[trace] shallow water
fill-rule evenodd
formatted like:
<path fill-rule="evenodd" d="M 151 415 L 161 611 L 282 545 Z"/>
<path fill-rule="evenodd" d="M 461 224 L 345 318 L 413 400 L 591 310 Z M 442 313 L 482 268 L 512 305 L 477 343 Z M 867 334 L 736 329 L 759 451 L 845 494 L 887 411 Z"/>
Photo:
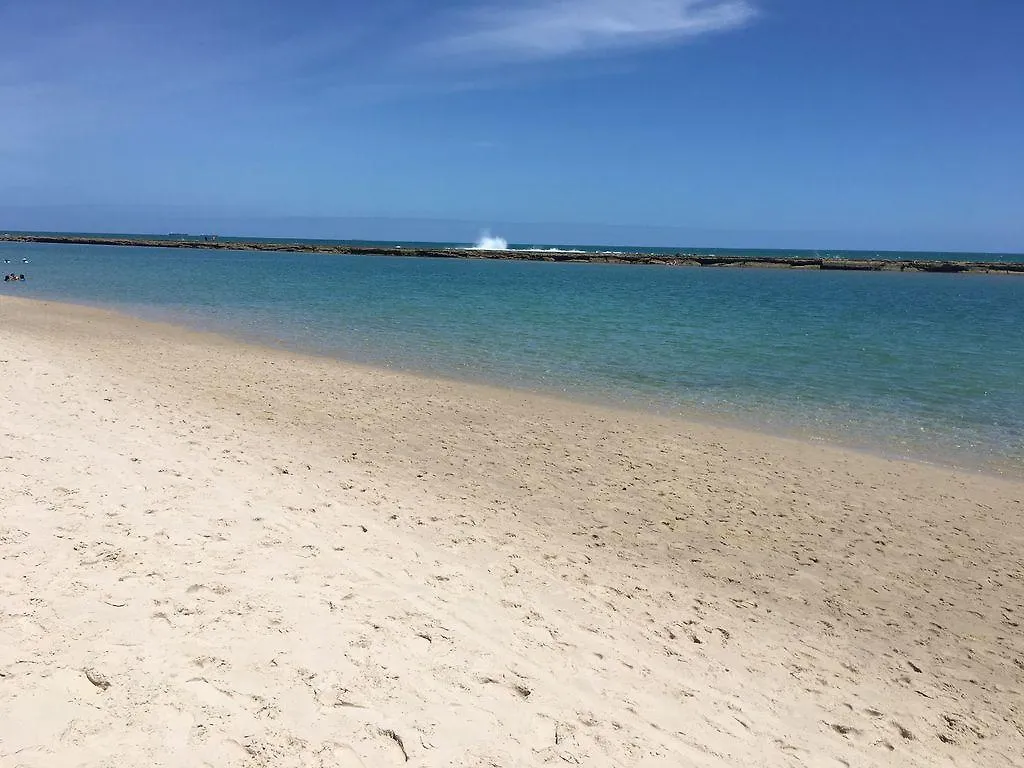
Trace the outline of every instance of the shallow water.
<path fill-rule="evenodd" d="M 925 459 L 1024 474 L 1024 276 L 1006 276 L 693 268 L 51 245 L 2 244 L 0 255 L 11 260 L 5 271 L 25 272 L 30 280 L 0 287 L 0 293 L 92 304 L 351 360 L 604 401 L 692 417 L 697 416 Z"/>

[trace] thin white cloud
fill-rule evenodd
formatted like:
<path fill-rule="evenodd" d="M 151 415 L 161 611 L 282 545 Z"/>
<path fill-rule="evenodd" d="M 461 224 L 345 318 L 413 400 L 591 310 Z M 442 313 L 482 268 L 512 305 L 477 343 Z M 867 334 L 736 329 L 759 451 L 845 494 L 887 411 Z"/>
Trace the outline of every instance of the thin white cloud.
<path fill-rule="evenodd" d="M 756 9 L 746 0 L 529 0 L 524 4 L 493 5 L 468 11 L 456 23 L 456 28 L 434 46 L 435 50 L 448 54 L 485 54 L 543 59 L 624 47 L 663 44 L 742 26 L 754 17 Z"/>

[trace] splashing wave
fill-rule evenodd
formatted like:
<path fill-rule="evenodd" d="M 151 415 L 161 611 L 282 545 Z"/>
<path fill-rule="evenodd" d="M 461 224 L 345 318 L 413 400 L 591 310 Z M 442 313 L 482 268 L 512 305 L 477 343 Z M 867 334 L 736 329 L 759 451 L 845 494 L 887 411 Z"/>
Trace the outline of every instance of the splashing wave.
<path fill-rule="evenodd" d="M 492 236 L 489 231 L 483 231 L 473 247 L 476 250 L 508 250 L 508 242 L 504 238 L 496 236 Z"/>

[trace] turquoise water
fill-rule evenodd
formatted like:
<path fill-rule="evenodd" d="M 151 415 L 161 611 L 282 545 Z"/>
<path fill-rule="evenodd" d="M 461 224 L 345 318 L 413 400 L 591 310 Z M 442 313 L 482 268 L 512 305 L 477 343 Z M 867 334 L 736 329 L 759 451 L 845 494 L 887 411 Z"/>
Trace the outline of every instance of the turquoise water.
<path fill-rule="evenodd" d="M 0 296 L 14 294 L 112 307 L 136 314 L 355 361 L 538 390 L 833 441 L 890 453 L 1024 475 L 1024 277 L 1007 276 L 662 267 L 52 245 L 5 244 L 0 245 L 4 271 L 26 272 L 29 281 L 0 285 Z"/>

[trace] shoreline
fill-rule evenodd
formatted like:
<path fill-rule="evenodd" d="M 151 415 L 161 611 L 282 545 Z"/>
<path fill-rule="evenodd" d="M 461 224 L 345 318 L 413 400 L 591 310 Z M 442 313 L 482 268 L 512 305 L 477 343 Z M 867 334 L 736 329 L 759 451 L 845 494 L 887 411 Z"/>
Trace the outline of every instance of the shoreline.
<path fill-rule="evenodd" d="M 344 363 L 69 304 L 15 299 L 1 303 L 0 394 L 6 404 L 0 478 L 6 512 L 0 524 L 0 593 L 9 607 L 0 618 L 0 757 L 28 767 L 100 762 L 115 751 L 131 764 L 302 765 L 820 765 L 1015 765 L 1024 745 L 1023 482 L 755 434 Z"/>
<path fill-rule="evenodd" d="M 948 451 L 926 455 L 899 448 L 894 443 L 880 439 L 872 441 L 856 434 L 812 434 L 810 427 L 794 424 L 769 425 L 765 422 L 726 413 L 693 409 L 683 412 L 622 401 L 614 397 L 582 392 L 569 393 L 559 390 L 546 390 L 481 379 L 465 379 L 410 367 L 380 365 L 327 354 L 260 335 L 236 333 L 229 330 L 216 330 L 188 323 L 179 318 L 148 318 L 114 306 L 5 295 L 0 298 L 39 304 L 43 303 L 108 313 L 123 320 L 145 323 L 216 339 L 223 343 L 244 345 L 256 352 L 267 350 L 355 367 L 369 374 L 410 376 L 426 383 L 432 382 L 449 386 L 477 387 L 484 391 L 536 398 L 573 407 L 596 408 L 627 417 L 675 422 L 682 426 L 725 430 L 754 438 L 789 441 L 808 447 L 823 447 L 850 452 L 877 459 L 909 463 L 996 478 L 1024 479 L 1024 466 L 1007 456 L 971 462 L 964 456 Z"/>
<path fill-rule="evenodd" d="M 854 259 L 820 257 L 744 256 L 711 255 L 683 252 L 667 255 L 638 252 L 606 253 L 548 250 L 486 250 L 473 248 L 334 245 L 294 243 L 267 241 L 168 240 L 126 237 L 99 237 L 72 235 L 48 235 L 0 234 L 0 242 L 93 245 L 109 246 L 310 253 L 345 255 L 403 256 L 429 258 L 492 259 L 582 263 L 749 268 L 778 268 L 889 272 L 915 272 L 953 274 L 1024 274 L 1024 262 L 941 260 L 914 259 L 908 260 Z"/>

